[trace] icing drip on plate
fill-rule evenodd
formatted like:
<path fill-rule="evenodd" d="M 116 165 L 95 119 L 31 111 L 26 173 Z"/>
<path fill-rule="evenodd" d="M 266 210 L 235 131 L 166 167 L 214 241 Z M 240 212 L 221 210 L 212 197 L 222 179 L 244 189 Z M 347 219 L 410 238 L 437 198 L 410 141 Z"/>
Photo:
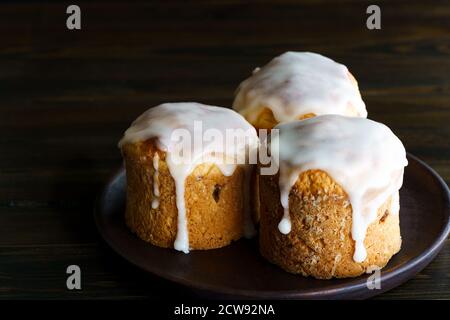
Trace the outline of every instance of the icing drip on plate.
<path fill-rule="evenodd" d="M 285 122 L 297 119 L 301 116 L 308 114 L 320 115 L 329 114 L 337 114 L 351 116 L 367 117 L 367 110 L 359 92 L 357 82 L 345 66 L 319 54 L 308 52 L 287 52 L 275 58 L 262 68 L 255 69 L 251 77 L 242 82 L 238 88 L 233 108 L 241 113 L 253 124 L 263 108 L 269 108 L 278 122 Z"/>
<path fill-rule="evenodd" d="M 259 141 L 255 129 L 240 115 L 232 110 L 224 108 L 204 105 L 197 103 L 166 103 L 150 109 L 137 118 L 127 130 L 119 143 L 119 148 L 125 144 L 139 142 L 156 137 L 157 148 L 166 153 L 166 162 L 171 175 L 175 182 L 176 194 L 176 203 L 178 212 L 177 229 L 177 235 L 174 244 L 174 249 L 189 253 L 189 238 L 184 193 L 185 195 L 185 180 L 197 166 L 203 163 L 214 163 L 225 176 L 231 176 L 239 165 L 246 166 L 246 157 L 252 152 L 256 152 Z M 153 158 L 153 165 L 156 173 L 159 159 Z M 252 230 L 252 226 L 244 226 L 244 230 Z M 154 195 L 159 194 L 159 188 L 153 190 Z M 245 223 L 251 223 L 251 219 L 245 218 Z M 245 214 L 250 215 L 249 211 Z"/>
<path fill-rule="evenodd" d="M 273 159 L 279 166 L 279 174 L 280 200 L 285 212 L 279 226 L 279 231 L 285 234 L 289 233 L 291 228 L 289 206 L 289 193 L 301 173 L 310 170 L 321 170 L 329 174 L 347 193 L 352 209 L 352 237 L 355 243 L 354 261 L 361 262 L 365 260 L 367 255 L 364 245 L 367 227 L 377 218 L 377 209 L 392 195 L 392 208 L 398 212 L 398 193 L 403 181 L 403 170 L 407 164 L 406 153 L 402 143 L 387 126 L 367 119 L 334 115 L 325 115 L 301 121 L 294 121 L 279 125 L 274 128 L 279 130 L 279 135 L 273 135 L 271 144 Z"/>

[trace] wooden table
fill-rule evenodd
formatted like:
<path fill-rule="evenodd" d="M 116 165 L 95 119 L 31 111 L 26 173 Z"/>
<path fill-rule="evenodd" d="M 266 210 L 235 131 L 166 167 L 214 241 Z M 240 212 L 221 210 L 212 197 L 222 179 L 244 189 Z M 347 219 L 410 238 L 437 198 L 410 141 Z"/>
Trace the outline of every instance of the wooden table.
<path fill-rule="evenodd" d="M 359 81 L 371 118 L 386 123 L 402 140 L 409 151 L 427 162 L 449 182 L 450 176 L 450 2 L 443 1 L 377 1 L 382 10 L 382 30 L 366 29 L 366 9 L 370 2 L 349 0 L 339 5 L 332 1 L 271 1 L 258 4 L 241 4 L 242 1 L 221 0 L 212 5 L 200 0 L 185 6 L 180 2 L 125 4 L 114 1 L 76 1 L 82 12 L 82 30 L 66 29 L 66 4 L 24 1 L 20 4 L 7 1 L 0 5 L 0 261 L 0 298 L 132 298 L 196 297 L 196 293 L 141 272 L 118 257 L 101 240 L 94 225 L 92 211 L 95 198 L 110 174 L 122 164 L 116 143 L 134 118 L 149 107 L 167 101 L 196 101 L 230 107 L 236 86 L 256 67 L 287 50 L 319 52 L 347 65 Z M 428 267 L 407 283 L 378 297 L 382 299 L 403 298 L 450 298 L 450 243 Z M 82 291 L 66 290 L 66 267 L 73 263 L 82 268 Z"/>

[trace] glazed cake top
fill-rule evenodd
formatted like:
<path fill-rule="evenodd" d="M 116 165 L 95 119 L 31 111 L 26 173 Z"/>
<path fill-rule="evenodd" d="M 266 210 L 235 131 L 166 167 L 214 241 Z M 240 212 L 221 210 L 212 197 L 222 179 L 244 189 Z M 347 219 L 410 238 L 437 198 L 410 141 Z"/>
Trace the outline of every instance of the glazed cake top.
<path fill-rule="evenodd" d="M 119 143 L 119 148 L 128 143 L 133 143 L 153 138 L 157 139 L 158 149 L 167 152 L 178 152 L 174 148 L 182 139 L 186 151 L 190 149 L 193 162 L 199 157 L 213 152 L 235 158 L 237 154 L 245 151 L 247 147 L 256 148 L 258 144 L 258 138 L 255 129 L 238 113 L 230 109 L 189 102 L 180 103 L 165 103 L 149 109 L 137 118 L 126 131 Z M 226 139 L 227 132 L 232 132 L 237 135 L 235 140 Z M 221 135 L 224 139 L 215 139 L 215 133 Z M 185 139 L 185 134 L 189 134 L 192 139 Z"/>
<path fill-rule="evenodd" d="M 401 142 L 389 128 L 382 124 L 368 119 L 335 115 L 325 115 L 301 121 L 294 121 L 279 125 L 274 128 L 279 130 L 279 135 L 273 134 L 271 144 L 274 151 L 279 150 L 278 156 L 273 157 L 274 161 L 278 161 L 280 175 L 279 182 L 281 197 L 281 202 L 284 208 L 288 210 L 288 200 L 290 190 L 302 172 L 317 169 L 328 173 L 346 192 L 352 207 L 352 236 L 355 241 L 354 261 L 361 262 L 367 257 L 363 242 L 365 237 L 367 227 L 376 219 L 378 208 L 392 195 L 396 194 L 402 185 L 404 168 L 407 164 L 405 148 Z M 289 217 L 285 211 L 285 216 L 279 226 L 281 232 L 286 233 L 290 232 L 290 224 Z"/>
<path fill-rule="evenodd" d="M 358 89 L 357 82 L 349 72 L 347 67 L 319 54 L 308 52 L 287 52 L 277 57 L 261 68 L 255 69 L 252 76 L 241 83 L 238 87 L 233 107 L 247 118 L 253 125 L 263 108 L 269 108 L 278 122 L 285 122 L 297 119 L 301 116 L 311 113 L 315 115 L 336 114 L 351 116 L 367 117 L 367 111 Z"/>

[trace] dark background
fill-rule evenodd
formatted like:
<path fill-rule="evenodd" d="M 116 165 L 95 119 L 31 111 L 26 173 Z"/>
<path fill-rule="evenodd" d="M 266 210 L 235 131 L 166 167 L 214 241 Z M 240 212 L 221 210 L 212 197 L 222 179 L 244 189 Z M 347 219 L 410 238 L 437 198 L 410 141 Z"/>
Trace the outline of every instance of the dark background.
<path fill-rule="evenodd" d="M 0 5 L 0 298 L 168 298 L 197 295 L 191 291 L 148 275 L 123 261 L 102 242 L 95 228 L 92 213 L 95 197 L 110 174 L 122 164 L 116 143 L 132 120 L 149 107 L 167 101 L 195 101 L 224 106 L 231 106 L 234 89 L 252 70 L 287 50 L 316 51 L 347 65 L 358 81 L 371 118 L 386 123 L 402 139 L 407 150 L 426 161 L 450 183 L 450 1 L 376 1 L 382 12 L 382 30 L 369 31 L 366 27 L 366 8 L 372 1 L 267 1 L 249 2 L 224 0 L 220 1 L 164 1 L 158 2 L 76 1 L 82 12 L 82 30 L 71 31 L 66 28 L 66 8 L 73 2 L 3 1 Z M 445 248 L 428 267 L 407 283 L 377 298 L 450 298 L 450 247 L 448 239 Z M 66 290 L 66 266 L 78 264 L 82 270 L 82 291 Z"/>

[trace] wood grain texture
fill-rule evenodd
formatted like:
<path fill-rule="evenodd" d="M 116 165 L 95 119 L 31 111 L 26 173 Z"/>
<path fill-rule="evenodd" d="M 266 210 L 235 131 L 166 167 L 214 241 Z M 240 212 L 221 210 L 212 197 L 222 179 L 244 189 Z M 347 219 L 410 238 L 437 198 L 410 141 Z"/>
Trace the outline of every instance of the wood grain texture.
<path fill-rule="evenodd" d="M 370 31 L 365 28 L 367 1 L 347 0 L 339 3 L 325 0 L 248 2 L 222 0 L 193 2 L 169 1 L 159 2 L 77 1 L 82 11 L 82 31 L 68 31 L 65 25 L 65 3 L 29 1 L 4 1 L 0 6 L 0 181 L 0 298 L 18 299 L 23 298 L 160 298 L 176 296 L 195 297 L 196 293 L 148 275 L 125 263 L 103 244 L 94 227 L 92 213 L 95 197 L 110 174 L 122 164 L 116 144 L 122 133 L 134 118 L 149 107 L 167 101 L 196 101 L 230 107 L 236 86 L 256 67 L 287 50 L 316 51 L 346 64 L 358 80 L 371 119 L 386 123 L 403 141 L 408 151 L 423 159 L 450 183 L 450 4 L 446 1 L 378 1 L 382 11 L 382 30 Z M 447 245 L 434 262 L 409 282 L 380 296 L 381 299 L 398 298 L 450 298 L 450 243 L 447 239 Z M 80 264 L 83 274 L 83 291 L 75 292 L 65 289 L 65 268 L 71 264 Z"/>

